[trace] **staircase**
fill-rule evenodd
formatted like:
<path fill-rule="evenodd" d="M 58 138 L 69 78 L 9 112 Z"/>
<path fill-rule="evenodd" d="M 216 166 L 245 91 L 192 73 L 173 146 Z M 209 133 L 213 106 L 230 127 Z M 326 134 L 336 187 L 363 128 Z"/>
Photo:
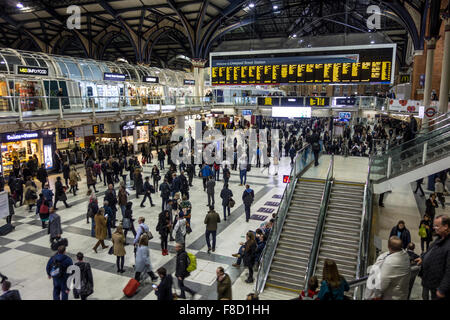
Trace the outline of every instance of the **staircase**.
<path fill-rule="evenodd" d="M 320 212 L 321 202 L 326 182 L 325 180 L 299 178 L 295 189 L 281 234 L 274 256 L 266 283 L 267 286 L 299 293 L 303 290 L 306 271 L 309 259 L 318 218 Z"/>
<path fill-rule="evenodd" d="M 331 259 L 335 261 L 338 267 L 339 273 L 345 277 L 348 281 L 356 278 L 357 274 L 357 264 L 360 242 L 360 232 L 364 198 L 364 184 L 335 181 L 332 186 L 321 239 L 317 261 L 314 274 L 318 277 L 319 281 L 322 277 L 323 267 L 325 258 Z"/>

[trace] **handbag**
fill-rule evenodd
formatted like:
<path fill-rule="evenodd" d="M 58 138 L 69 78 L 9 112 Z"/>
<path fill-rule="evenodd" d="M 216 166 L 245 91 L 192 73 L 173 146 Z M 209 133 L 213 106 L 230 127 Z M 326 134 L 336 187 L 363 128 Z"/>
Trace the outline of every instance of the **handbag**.
<path fill-rule="evenodd" d="M 153 236 L 151 232 L 150 233 L 150 229 L 147 233 L 145 230 L 141 225 L 142 232 L 141 236 L 142 238 L 142 235 L 146 234 L 148 238 L 149 242 L 152 238 L 153 240 Z"/>
<path fill-rule="evenodd" d="M 112 255 L 114 252 L 114 246 L 111 246 L 108 252 L 109 255 Z"/>
<path fill-rule="evenodd" d="M 131 222 L 129 218 L 124 218 L 122 222 L 122 227 L 125 229 L 130 229 L 131 227 Z"/>
<path fill-rule="evenodd" d="M 228 204 L 228 205 L 231 209 L 232 208 L 235 206 L 235 202 L 231 197 Z"/>

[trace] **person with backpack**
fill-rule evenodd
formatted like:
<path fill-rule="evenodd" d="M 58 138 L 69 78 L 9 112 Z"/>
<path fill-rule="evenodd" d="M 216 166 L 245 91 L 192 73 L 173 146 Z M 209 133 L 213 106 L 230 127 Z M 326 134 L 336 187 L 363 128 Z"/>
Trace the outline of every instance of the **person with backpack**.
<path fill-rule="evenodd" d="M 183 244 L 176 242 L 175 249 L 177 253 L 176 262 L 176 270 L 175 275 L 178 280 L 178 285 L 181 291 L 181 295 L 179 297 L 183 299 L 187 299 L 185 293 L 186 291 L 190 293 L 193 299 L 196 294 L 196 292 L 188 287 L 184 285 L 184 279 L 190 275 L 188 268 L 192 262 L 188 254 L 185 250 Z"/>
<path fill-rule="evenodd" d="M 421 245 L 422 255 L 425 251 L 424 245 L 426 242 L 426 251 L 428 251 L 429 247 L 429 245 L 433 239 L 432 236 L 433 227 L 433 223 L 430 218 L 426 213 L 423 218 L 420 222 L 419 227 L 419 235 L 421 239 Z"/>
<path fill-rule="evenodd" d="M 94 284 L 92 271 L 89 263 L 83 261 L 84 257 L 83 253 L 78 252 L 76 256 L 78 261 L 74 264 L 79 267 L 80 271 L 80 275 L 81 285 L 80 289 L 73 289 L 74 298 L 76 299 L 81 298 L 81 300 L 87 300 L 87 297 L 94 293 Z"/>
<path fill-rule="evenodd" d="M 47 264 L 46 268 L 46 272 L 48 276 L 48 279 L 53 279 L 53 300 L 68 300 L 68 294 L 71 290 L 67 288 L 67 280 L 69 276 L 67 272 L 67 268 L 74 264 L 71 258 L 65 254 L 66 252 L 66 246 L 59 246 L 56 254 L 50 258 Z"/>
<path fill-rule="evenodd" d="M 46 229 L 47 228 L 47 224 L 45 224 L 49 221 L 49 217 L 50 209 L 49 202 L 45 199 L 42 193 L 40 195 L 39 193 L 39 198 L 36 204 L 36 214 L 39 214 L 40 220 L 41 218 L 42 229 Z"/>
<path fill-rule="evenodd" d="M 31 181 L 27 181 L 25 187 L 24 194 L 25 192 L 25 199 L 24 204 L 27 205 L 28 205 L 28 212 L 32 213 L 32 208 L 35 204 L 36 206 L 37 195 L 37 191 L 35 187 L 33 186 Z"/>
<path fill-rule="evenodd" d="M 164 179 L 164 181 L 159 187 L 160 193 L 161 191 L 162 205 L 162 210 L 165 210 L 169 199 L 170 197 L 171 190 L 167 179 Z"/>
<path fill-rule="evenodd" d="M 336 264 L 334 260 L 329 259 L 325 259 L 323 268 L 322 283 L 321 281 L 320 291 L 318 296 L 319 300 L 345 300 L 344 292 L 350 289 L 348 284 L 344 277 L 340 275 Z"/>
<path fill-rule="evenodd" d="M 155 193 L 155 191 L 154 187 L 150 184 L 149 179 L 151 179 L 147 176 L 146 178 L 145 176 L 145 182 L 143 188 L 144 193 L 144 197 L 140 205 L 140 207 L 145 207 L 144 203 L 148 197 L 151 205 L 151 207 L 152 207 L 156 206 L 154 205 L 152 200 L 151 193 Z"/>
<path fill-rule="evenodd" d="M 52 207 L 53 203 L 53 199 L 54 195 L 53 191 L 49 188 L 49 184 L 48 182 L 44 185 L 44 189 L 42 191 L 43 197 L 44 195 L 45 200 L 47 200 L 49 204 L 49 207 Z"/>
<path fill-rule="evenodd" d="M 150 251 L 148 246 L 149 240 L 147 234 L 143 234 L 140 238 L 137 247 L 136 251 L 135 270 L 135 277 L 134 277 L 136 281 L 140 282 L 142 273 L 147 273 L 151 277 L 152 281 L 156 281 L 158 278 L 152 270 L 152 267 L 150 259 Z"/>
<path fill-rule="evenodd" d="M 227 219 L 226 211 L 228 211 L 228 218 L 230 215 L 230 200 L 232 200 L 233 195 L 232 191 L 228 188 L 228 183 L 225 183 L 223 188 L 221 191 L 220 196 L 222 199 L 223 212 L 224 216 L 224 221 L 228 220 Z"/>
<path fill-rule="evenodd" d="M 300 294 L 298 299 L 301 300 L 319 300 L 318 295 L 318 290 L 317 290 L 319 286 L 318 282 L 318 278 L 315 276 L 313 276 L 309 279 L 308 284 L 308 289 L 306 293 L 303 289 L 302 292 Z"/>
<path fill-rule="evenodd" d="M 142 235 L 144 234 L 148 234 L 150 231 L 149 227 L 145 223 L 145 218 L 143 217 L 139 217 L 138 220 L 138 226 L 136 234 L 133 243 L 135 247 L 135 250 L 137 246 Z"/>
<path fill-rule="evenodd" d="M 228 184 L 231 174 L 227 164 L 225 164 L 225 165 L 222 171 L 223 171 L 223 174 L 224 184 Z"/>

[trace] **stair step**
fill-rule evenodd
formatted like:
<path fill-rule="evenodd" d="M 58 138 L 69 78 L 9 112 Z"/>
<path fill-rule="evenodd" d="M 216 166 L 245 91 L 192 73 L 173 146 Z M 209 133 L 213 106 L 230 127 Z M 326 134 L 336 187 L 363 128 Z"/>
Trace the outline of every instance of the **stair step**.
<path fill-rule="evenodd" d="M 361 223 L 360 218 L 351 219 L 346 217 L 347 216 L 341 217 L 340 217 L 336 215 L 327 215 L 326 220 L 326 221 L 335 222 L 339 222 L 343 224 L 347 224 L 352 226 L 356 226 L 359 228 Z"/>
<path fill-rule="evenodd" d="M 348 230 L 342 231 L 334 229 L 328 229 L 325 225 L 325 231 L 324 229 L 323 237 L 327 237 L 332 238 L 337 242 L 341 240 L 342 239 L 346 239 L 350 241 L 352 241 L 359 242 L 360 238 L 359 233 L 358 235 L 354 234 L 350 234 L 349 235 Z"/>
<path fill-rule="evenodd" d="M 331 218 L 327 217 L 326 220 L 326 226 L 331 227 L 344 228 L 348 228 L 354 231 L 359 231 L 361 223 L 359 222 L 342 221 L 342 220 L 334 218 Z"/>
<path fill-rule="evenodd" d="M 362 211 L 350 211 L 343 208 L 328 207 L 327 214 L 327 216 L 337 216 L 348 217 L 349 219 L 356 218 L 361 218 L 362 214 Z"/>

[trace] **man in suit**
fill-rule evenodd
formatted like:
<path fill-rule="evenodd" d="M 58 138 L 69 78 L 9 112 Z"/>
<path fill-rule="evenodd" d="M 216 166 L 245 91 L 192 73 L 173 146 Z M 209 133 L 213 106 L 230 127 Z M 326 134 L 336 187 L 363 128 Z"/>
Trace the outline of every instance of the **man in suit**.
<path fill-rule="evenodd" d="M 10 290 L 11 287 L 11 283 L 10 282 L 5 280 L 5 281 L 2 282 L 2 288 L 3 294 L 0 296 L 0 300 L 6 300 L 10 301 L 17 300 L 21 300 L 21 298 L 20 294 L 18 290 Z"/>

